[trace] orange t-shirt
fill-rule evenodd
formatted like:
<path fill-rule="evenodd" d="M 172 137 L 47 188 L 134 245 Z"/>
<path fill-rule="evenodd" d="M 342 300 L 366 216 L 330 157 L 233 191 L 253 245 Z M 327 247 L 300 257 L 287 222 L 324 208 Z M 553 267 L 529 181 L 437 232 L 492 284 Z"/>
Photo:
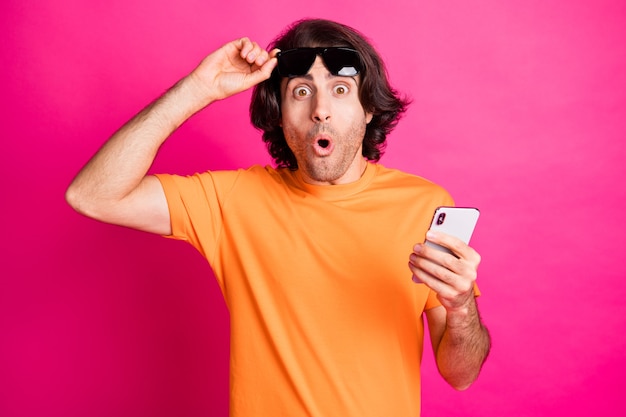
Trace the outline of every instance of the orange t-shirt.
<path fill-rule="evenodd" d="M 418 416 L 420 412 L 420 368 L 424 331 L 422 312 L 440 305 L 434 293 L 425 285 L 412 283 L 408 260 L 414 244 L 423 241 L 435 208 L 441 205 L 452 205 L 452 199 L 444 189 L 422 178 L 370 163 L 362 177 L 355 183 L 331 186 L 316 186 L 304 183 L 297 171 L 256 166 L 246 170 L 209 172 L 188 177 L 159 175 L 170 209 L 173 238 L 188 241 L 204 255 L 213 269 L 230 312 L 231 321 L 230 398 L 230 416 L 359 416 Z"/>

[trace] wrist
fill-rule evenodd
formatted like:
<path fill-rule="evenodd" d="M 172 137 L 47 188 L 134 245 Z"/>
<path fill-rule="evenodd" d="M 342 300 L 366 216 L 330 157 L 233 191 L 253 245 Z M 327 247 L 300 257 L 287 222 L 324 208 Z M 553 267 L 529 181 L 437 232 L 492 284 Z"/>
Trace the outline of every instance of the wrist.
<path fill-rule="evenodd" d="M 211 90 L 201 78 L 196 69 L 195 70 L 180 81 L 181 87 L 185 89 L 185 93 L 189 96 L 189 99 L 197 106 L 199 110 L 207 106 L 213 102 L 219 100 L 219 97 L 215 97 L 212 93 Z"/>
<path fill-rule="evenodd" d="M 457 329 L 462 330 L 481 326 L 480 325 L 480 321 L 474 298 L 472 297 L 468 302 L 461 306 L 453 308 L 447 310 L 446 323 L 447 321 L 447 328 L 453 330 Z"/>
<path fill-rule="evenodd" d="M 175 130 L 194 114 L 211 103 L 207 98 L 202 96 L 199 92 L 192 78 L 186 77 L 179 81 L 172 87 L 157 101 L 151 106 L 151 110 L 160 121 L 168 126 L 170 131 Z"/>

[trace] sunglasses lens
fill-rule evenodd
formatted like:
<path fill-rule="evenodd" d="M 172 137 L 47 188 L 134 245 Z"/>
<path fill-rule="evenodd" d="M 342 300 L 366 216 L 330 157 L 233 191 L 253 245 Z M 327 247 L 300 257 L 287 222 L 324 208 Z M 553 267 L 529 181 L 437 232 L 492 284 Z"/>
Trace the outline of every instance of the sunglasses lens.
<path fill-rule="evenodd" d="M 303 48 L 301 49 L 294 49 L 279 53 L 278 60 L 278 68 L 279 74 L 283 77 L 293 77 L 305 75 L 309 70 L 316 58 L 316 51 L 313 49 Z"/>
<path fill-rule="evenodd" d="M 346 48 L 327 48 L 322 56 L 325 63 L 330 72 L 334 75 L 345 76 L 355 76 L 362 71 L 360 59 L 357 51 Z"/>
<path fill-rule="evenodd" d="M 301 48 L 284 51 L 279 53 L 278 58 L 278 72 L 283 77 L 296 77 L 306 75 L 316 59 L 317 54 L 321 55 L 325 65 L 332 74 L 337 76 L 354 76 L 358 74 L 362 71 L 362 65 L 357 51 L 349 48 L 337 47 L 331 47 L 327 48 Z"/>

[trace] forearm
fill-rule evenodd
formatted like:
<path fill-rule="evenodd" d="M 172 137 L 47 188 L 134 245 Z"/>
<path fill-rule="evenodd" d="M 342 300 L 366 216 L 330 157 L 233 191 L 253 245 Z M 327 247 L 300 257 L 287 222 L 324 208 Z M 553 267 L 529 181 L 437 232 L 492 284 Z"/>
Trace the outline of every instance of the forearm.
<path fill-rule="evenodd" d="M 455 388 L 461 390 L 468 388 L 478 376 L 481 368 L 489 352 L 491 343 L 488 331 L 482 322 L 474 299 L 468 306 L 451 312 L 447 312 L 446 327 L 438 347 L 436 355 L 439 371 L 449 384 Z"/>
<path fill-rule="evenodd" d="M 175 130 L 188 118 L 207 104 L 194 87 L 193 81 L 188 77 L 179 82 L 161 97 L 147 107 L 127 123 L 111 137 L 78 174 L 68 189 L 66 197 L 69 203 L 77 210 L 93 217 L 98 217 L 98 210 L 111 204 L 120 201 L 137 188 L 153 162 L 160 147 L 171 134 Z"/>

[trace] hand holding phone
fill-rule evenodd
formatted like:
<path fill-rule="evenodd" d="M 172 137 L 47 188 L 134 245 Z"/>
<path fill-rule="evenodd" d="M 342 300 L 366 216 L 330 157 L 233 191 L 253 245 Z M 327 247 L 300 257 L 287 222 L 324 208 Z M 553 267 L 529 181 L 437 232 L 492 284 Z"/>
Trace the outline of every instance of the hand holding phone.
<path fill-rule="evenodd" d="M 444 206 L 436 208 L 429 230 L 440 232 L 456 237 L 468 244 L 475 228 L 480 213 L 478 209 L 473 207 L 453 207 Z M 454 255 L 450 250 L 444 247 L 426 240 L 425 245 L 441 250 Z"/>

